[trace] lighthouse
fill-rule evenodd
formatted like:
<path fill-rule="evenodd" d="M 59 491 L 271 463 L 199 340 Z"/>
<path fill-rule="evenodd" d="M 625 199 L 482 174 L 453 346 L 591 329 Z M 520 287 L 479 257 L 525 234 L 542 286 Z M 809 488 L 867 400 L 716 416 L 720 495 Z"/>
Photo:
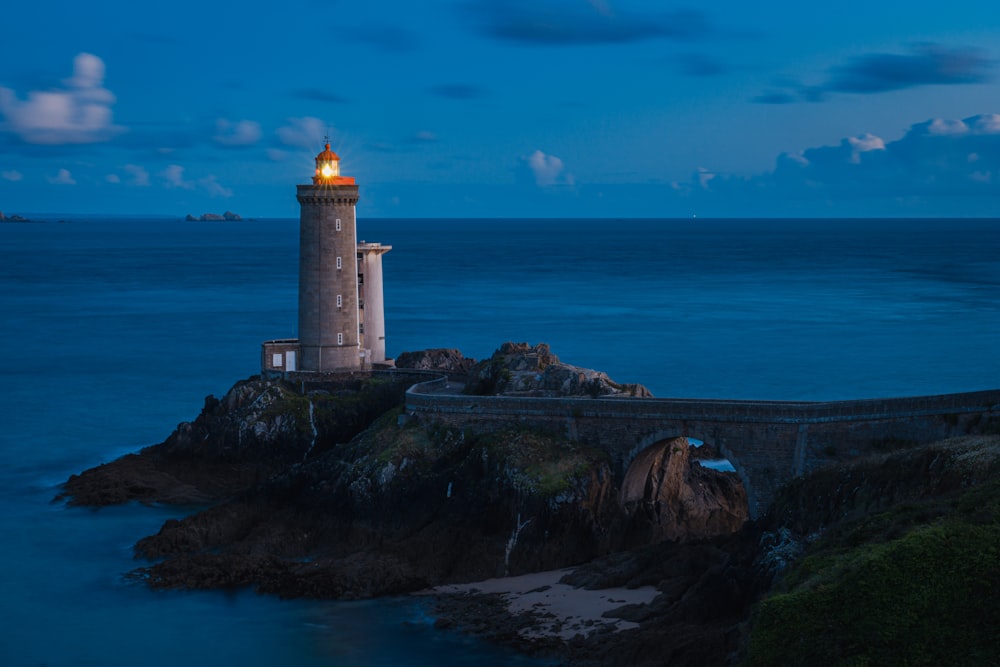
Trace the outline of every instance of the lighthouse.
<path fill-rule="evenodd" d="M 315 159 L 315 170 L 311 184 L 297 185 L 297 199 L 300 205 L 298 307 L 298 338 L 266 341 L 262 356 L 262 369 L 265 374 L 280 372 L 329 373 L 392 365 L 392 360 L 386 358 L 382 278 L 382 255 L 391 250 L 391 246 L 357 240 L 356 205 L 359 199 L 359 189 L 354 178 L 341 175 L 339 158 L 328 142 Z"/>

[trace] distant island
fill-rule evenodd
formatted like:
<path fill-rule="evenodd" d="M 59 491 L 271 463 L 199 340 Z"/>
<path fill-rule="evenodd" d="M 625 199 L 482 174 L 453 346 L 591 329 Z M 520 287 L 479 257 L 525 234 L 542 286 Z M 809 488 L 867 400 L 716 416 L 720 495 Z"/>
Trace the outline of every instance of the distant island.
<path fill-rule="evenodd" d="M 225 211 L 223 214 L 205 213 L 197 217 L 189 213 L 184 220 L 188 221 L 240 221 L 243 219 L 240 215 L 230 211 Z"/>
<path fill-rule="evenodd" d="M 0 222 L 32 222 L 31 220 L 22 216 L 15 214 L 7 216 L 0 210 Z"/>

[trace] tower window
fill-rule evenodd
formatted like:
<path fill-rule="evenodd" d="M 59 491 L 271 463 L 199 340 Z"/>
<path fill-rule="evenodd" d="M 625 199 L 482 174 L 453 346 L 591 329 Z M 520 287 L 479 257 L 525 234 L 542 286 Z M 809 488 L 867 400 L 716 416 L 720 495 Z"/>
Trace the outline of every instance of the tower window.
<path fill-rule="evenodd" d="M 337 294 L 336 299 L 336 304 L 338 308 L 341 308 L 343 304 L 342 301 L 342 296 L 341 294 Z"/>
<path fill-rule="evenodd" d="M 337 337 L 337 344 L 342 346 L 344 342 L 343 333 L 338 332 Z"/>
<path fill-rule="evenodd" d="M 337 218 L 335 224 L 335 228 L 337 232 L 341 231 L 342 227 L 341 219 Z"/>
<path fill-rule="evenodd" d="M 336 269 L 341 271 L 342 267 L 342 257 L 338 256 L 336 258 Z"/>

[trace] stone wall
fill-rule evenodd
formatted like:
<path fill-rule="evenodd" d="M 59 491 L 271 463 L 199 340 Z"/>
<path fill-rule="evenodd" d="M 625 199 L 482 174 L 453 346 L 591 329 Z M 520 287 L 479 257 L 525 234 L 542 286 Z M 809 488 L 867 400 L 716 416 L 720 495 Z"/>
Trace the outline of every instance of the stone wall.
<path fill-rule="evenodd" d="M 888 447 L 937 440 L 974 431 L 987 421 L 1000 419 L 1000 390 L 935 396 L 828 402 L 720 401 L 688 399 L 572 398 L 540 398 L 438 394 L 440 387 L 417 385 L 407 393 L 406 412 L 458 427 L 497 430 L 512 426 L 526 426 L 550 431 L 607 451 L 619 482 L 638 453 L 657 442 L 682 435 L 697 438 L 717 448 L 734 465 L 746 488 L 752 517 L 760 516 L 778 488 L 791 478 L 830 464 L 880 451 Z"/>

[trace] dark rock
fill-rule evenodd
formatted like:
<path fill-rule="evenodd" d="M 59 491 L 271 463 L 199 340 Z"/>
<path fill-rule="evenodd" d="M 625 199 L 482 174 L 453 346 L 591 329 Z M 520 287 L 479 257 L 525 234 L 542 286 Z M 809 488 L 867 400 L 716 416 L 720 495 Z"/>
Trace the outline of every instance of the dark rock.
<path fill-rule="evenodd" d="M 476 364 L 476 360 L 464 357 L 461 352 L 455 349 L 438 348 L 412 352 L 403 352 L 396 358 L 395 363 L 397 368 L 440 371 L 445 373 L 459 375 L 467 375 Z"/>
<path fill-rule="evenodd" d="M 553 397 L 581 396 L 602 397 L 626 396 L 631 397 L 649 397 L 653 395 L 643 386 L 636 384 L 620 384 L 613 381 L 604 373 L 562 363 L 551 351 L 547 344 L 541 343 L 533 347 L 526 343 L 508 343 L 503 344 L 489 359 L 479 363 L 469 373 L 470 379 L 466 390 L 469 394 Z"/>

